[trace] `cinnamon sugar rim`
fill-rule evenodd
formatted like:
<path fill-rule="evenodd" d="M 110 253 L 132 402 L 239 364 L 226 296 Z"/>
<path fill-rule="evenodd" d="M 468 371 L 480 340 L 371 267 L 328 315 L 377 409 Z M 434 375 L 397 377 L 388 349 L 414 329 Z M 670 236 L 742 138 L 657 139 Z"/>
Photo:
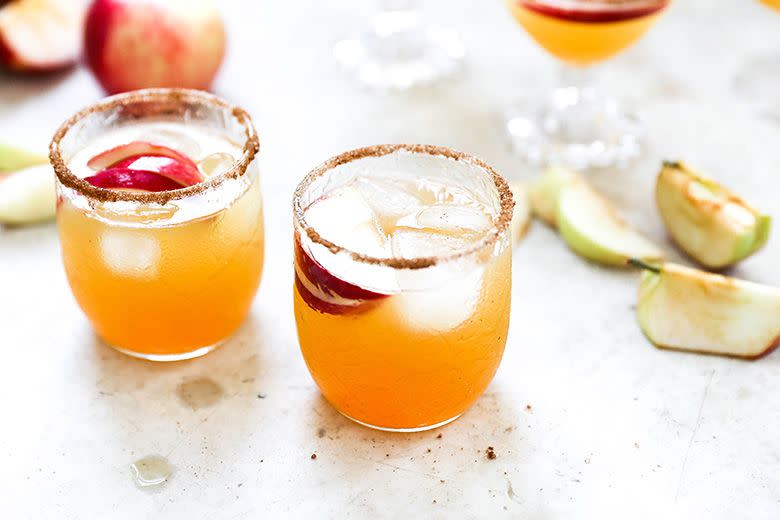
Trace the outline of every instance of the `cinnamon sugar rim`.
<path fill-rule="evenodd" d="M 514 203 L 511 191 L 505 179 L 491 167 L 476 157 L 441 146 L 413 144 L 384 144 L 360 148 L 343 153 L 330 159 L 313 169 L 299 184 L 294 192 L 293 209 L 295 223 L 302 228 L 312 242 L 322 245 L 335 254 L 342 252 L 351 256 L 353 260 L 364 263 L 387 266 L 396 269 L 419 269 L 469 256 L 497 243 L 507 231 L 512 219 Z M 399 151 L 445 157 L 479 167 L 490 175 L 499 194 L 500 210 L 497 220 L 492 227 L 480 240 L 461 250 L 448 254 L 428 257 L 402 258 L 391 257 L 387 258 L 374 257 L 360 253 L 338 245 L 323 237 L 306 222 L 304 215 L 307 208 L 301 206 L 302 196 L 314 180 L 339 166 L 362 158 L 383 156 Z"/>
<path fill-rule="evenodd" d="M 63 123 L 54 135 L 50 147 L 49 158 L 59 182 L 85 196 L 103 202 L 127 201 L 131 202 L 164 204 L 170 201 L 185 198 L 217 187 L 227 180 L 238 178 L 245 174 L 249 165 L 259 151 L 259 138 L 248 113 L 239 107 L 230 104 L 215 95 L 203 91 L 184 89 L 161 88 L 139 90 L 108 97 L 77 112 Z M 91 114 L 108 111 L 118 107 L 139 103 L 156 101 L 183 102 L 227 110 L 243 128 L 246 136 L 240 158 L 236 160 L 230 168 L 197 184 L 174 190 L 155 192 L 141 192 L 102 188 L 93 185 L 73 173 L 63 159 L 60 145 L 63 138 L 75 124 Z"/>

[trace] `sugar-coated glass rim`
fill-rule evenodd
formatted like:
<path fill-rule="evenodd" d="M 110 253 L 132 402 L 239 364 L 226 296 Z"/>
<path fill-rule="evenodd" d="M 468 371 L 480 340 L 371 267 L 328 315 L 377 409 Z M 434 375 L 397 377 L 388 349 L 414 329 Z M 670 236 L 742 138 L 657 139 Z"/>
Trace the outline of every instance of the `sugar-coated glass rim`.
<path fill-rule="evenodd" d="M 188 89 L 158 88 L 132 91 L 108 97 L 77 112 L 63 123 L 56 132 L 50 145 L 49 158 L 60 183 L 91 199 L 106 202 L 125 201 L 141 203 L 153 203 L 164 204 L 170 201 L 185 198 L 215 188 L 228 179 L 237 178 L 245 174 L 249 165 L 259 151 L 259 139 L 250 117 L 247 112 L 208 92 Z M 98 187 L 75 175 L 66 164 L 62 156 L 61 141 L 75 124 L 94 113 L 105 112 L 123 106 L 154 101 L 169 102 L 183 102 L 202 105 L 209 108 L 228 111 L 243 128 L 246 137 L 241 157 L 227 170 L 200 183 L 174 190 L 157 192 L 144 192 L 110 189 Z"/>
<path fill-rule="evenodd" d="M 311 241 L 327 248 L 333 253 L 346 253 L 358 262 L 381 265 L 397 269 L 419 269 L 429 267 L 439 263 L 467 257 L 495 244 L 507 233 L 512 218 L 514 203 L 510 189 L 505 179 L 487 164 L 471 155 L 440 146 L 413 144 L 384 144 L 360 148 L 337 155 L 318 166 L 303 178 L 296 188 L 293 198 L 293 210 L 296 229 L 301 228 Z M 304 215 L 307 208 L 301 205 L 301 199 L 313 181 L 337 167 L 363 158 L 384 156 L 399 151 L 435 156 L 439 156 L 467 163 L 482 169 L 491 177 L 498 192 L 500 203 L 500 210 L 497 221 L 491 229 L 486 231 L 482 239 L 464 249 L 445 255 L 409 258 L 383 258 L 366 255 L 338 245 L 321 236 L 315 229 L 307 224 Z"/>

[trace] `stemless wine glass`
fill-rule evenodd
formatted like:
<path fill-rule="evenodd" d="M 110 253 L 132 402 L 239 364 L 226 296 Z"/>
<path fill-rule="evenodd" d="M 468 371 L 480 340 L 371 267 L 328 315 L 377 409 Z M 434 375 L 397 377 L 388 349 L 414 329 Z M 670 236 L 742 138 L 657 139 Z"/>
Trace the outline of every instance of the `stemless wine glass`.
<path fill-rule="evenodd" d="M 263 228 L 259 173 L 256 157 L 260 144 L 248 113 L 212 95 L 198 90 L 152 89 L 117 95 L 87 107 L 67 120 L 54 135 L 49 154 L 57 176 L 57 220 L 64 266 L 73 294 L 98 335 L 110 346 L 129 355 L 150 360 L 169 361 L 198 357 L 212 350 L 235 331 L 245 318 L 259 284 L 263 261 Z M 184 187 L 175 185 L 174 179 L 195 175 L 202 181 Z M 95 185 L 113 181 L 111 189 Z M 97 163 L 109 165 L 96 173 Z"/>
<path fill-rule="evenodd" d="M 404 89 L 423 84 L 428 84 L 451 75 L 458 70 L 464 55 L 464 47 L 455 31 L 426 23 L 418 0 L 376 0 L 378 5 L 371 21 L 369 29 L 359 36 L 339 41 L 334 48 L 334 56 L 344 69 L 355 76 L 359 82 L 370 87 L 396 89 Z"/>
<path fill-rule="evenodd" d="M 639 154 L 642 128 L 636 117 L 622 109 L 618 102 L 595 88 L 589 74 L 591 65 L 606 60 L 638 40 L 660 15 L 670 0 L 504 0 L 517 21 L 536 42 L 560 60 L 560 85 L 542 97 L 525 99 L 507 111 L 505 124 L 515 149 L 532 163 L 560 163 L 577 169 L 623 164 Z"/>
<path fill-rule="evenodd" d="M 735 86 L 739 94 L 760 113 L 780 120 L 780 53 L 776 52 L 754 58 L 741 70 L 735 79 Z M 780 12 L 780 0 L 759 0 L 765 5 Z"/>
<path fill-rule="evenodd" d="M 446 424 L 461 415 L 488 386 L 502 358 L 509 322 L 511 275 L 511 253 L 509 232 L 513 203 L 507 183 L 486 164 L 468 155 L 440 147 L 417 145 L 379 145 L 344 153 L 315 168 L 297 187 L 293 200 L 295 263 L 294 308 L 300 346 L 309 370 L 324 396 L 338 411 L 360 424 L 389 431 L 421 431 Z"/>

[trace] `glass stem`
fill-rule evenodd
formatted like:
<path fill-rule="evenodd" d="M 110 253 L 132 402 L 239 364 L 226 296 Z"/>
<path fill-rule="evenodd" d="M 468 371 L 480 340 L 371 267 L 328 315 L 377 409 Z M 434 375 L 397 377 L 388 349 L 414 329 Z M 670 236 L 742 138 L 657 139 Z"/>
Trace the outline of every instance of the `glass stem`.
<path fill-rule="evenodd" d="M 579 89 L 592 88 L 595 83 L 595 74 L 592 67 L 575 66 L 567 63 L 559 62 L 557 75 L 558 87 L 565 88 L 571 87 Z"/>

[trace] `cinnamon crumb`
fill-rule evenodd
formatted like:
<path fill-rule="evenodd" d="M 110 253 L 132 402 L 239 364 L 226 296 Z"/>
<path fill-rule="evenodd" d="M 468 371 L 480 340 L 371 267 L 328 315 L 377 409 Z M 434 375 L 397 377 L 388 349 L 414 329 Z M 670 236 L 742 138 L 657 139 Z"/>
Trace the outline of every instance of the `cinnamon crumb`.
<path fill-rule="evenodd" d="M 492 460 L 496 458 L 496 454 L 493 447 L 492 446 L 488 446 L 486 453 L 488 459 Z"/>

